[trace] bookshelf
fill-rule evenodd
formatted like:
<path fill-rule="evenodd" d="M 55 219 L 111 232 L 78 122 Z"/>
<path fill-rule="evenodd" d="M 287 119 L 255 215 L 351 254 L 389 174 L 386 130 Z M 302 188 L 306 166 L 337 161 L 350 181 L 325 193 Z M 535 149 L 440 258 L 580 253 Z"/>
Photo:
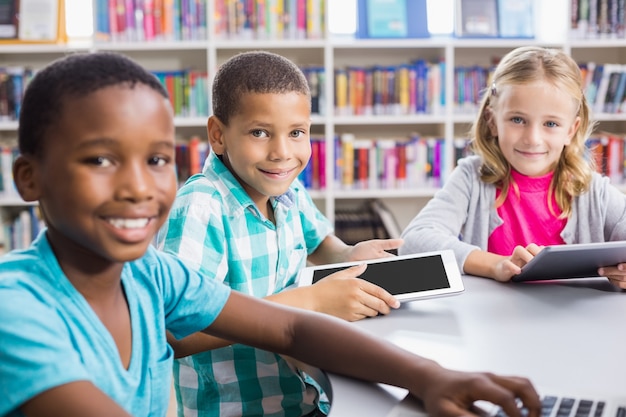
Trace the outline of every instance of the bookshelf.
<path fill-rule="evenodd" d="M 96 38 L 65 45 L 0 45 L 0 61 L 2 66 L 29 66 L 37 69 L 54 59 L 69 53 L 102 50 L 119 51 L 137 60 L 150 70 L 175 70 L 190 68 L 206 71 L 210 80 L 219 65 L 238 52 L 256 49 L 268 50 L 286 56 L 302 67 L 321 67 L 326 75 L 323 90 L 325 97 L 320 113 L 312 116 L 312 135 L 324 138 L 326 185 L 325 189 L 311 189 L 311 195 L 318 206 L 332 222 L 337 208 L 357 205 L 365 199 L 374 198 L 382 199 L 395 215 L 400 227 L 404 227 L 438 189 L 436 184 L 424 184 L 417 186 L 391 186 L 385 183 L 374 188 L 347 187 L 334 181 L 337 155 L 334 137 L 352 133 L 356 139 L 384 139 L 405 138 L 415 133 L 423 137 L 440 138 L 442 147 L 441 182 L 453 168 L 455 139 L 465 137 L 475 114 L 473 107 L 461 108 L 455 104 L 455 67 L 486 66 L 515 47 L 533 45 L 561 48 L 580 62 L 619 63 L 626 64 L 626 38 L 604 38 L 590 39 L 570 36 L 570 0 L 535 1 L 537 26 L 535 39 L 481 39 L 440 37 L 405 39 L 359 39 L 343 36 L 330 36 L 325 28 L 321 36 L 308 39 L 254 39 L 212 35 L 205 40 L 163 41 L 135 41 L 99 42 Z M 335 113 L 333 96 L 335 91 L 334 71 L 338 68 L 399 65 L 417 59 L 424 59 L 431 62 L 446 61 L 441 76 L 444 93 L 444 104 L 435 112 L 396 115 L 390 114 L 366 116 Z M 206 116 L 176 117 L 177 134 L 182 141 L 196 135 L 206 140 Z M 626 132 L 626 114 L 598 114 L 594 117 L 600 122 L 599 128 L 613 132 Z M 209 18 L 216 15 L 216 1 L 206 0 L 206 33 L 213 34 L 222 20 Z M 0 121 L 0 140 L 4 143 L 15 139 L 17 125 L 16 121 Z M 24 204 L 13 195 L 0 199 L 0 216 Z M 320 26 L 328 28 L 328 12 Z"/>

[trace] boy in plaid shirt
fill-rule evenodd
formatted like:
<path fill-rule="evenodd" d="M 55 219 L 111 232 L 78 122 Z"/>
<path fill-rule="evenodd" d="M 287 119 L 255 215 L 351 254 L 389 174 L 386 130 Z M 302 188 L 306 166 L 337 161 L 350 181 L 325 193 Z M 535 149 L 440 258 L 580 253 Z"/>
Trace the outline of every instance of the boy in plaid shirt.
<path fill-rule="evenodd" d="M 273 53 L 255 51 L 237 55 L 221 66 L 213 82 L 213 113 L 208 122 L 208 135 L 212 150 L 201 173 L 190 177 L 179 191 L 168 220 L 157 237 L 157 246 L 182 258 L 207 276 L 214 276 L 237 291 L 289 305 L 327 313 L 350 321 L 386 313 L 400 304 L 384 289 L 358 278 L 366 266 L 354 267 L 305 288 L 293 288 L 299 270 L 309 262 L 319 264 L 359 260 L 391 256 L 386 250 L 395 249 L 403 242 L 399 239 L 371 240 L 350 247 L 334 235 L 332 225 L 315 206 L 306 190 L 297 179 L 310 159 L 310 92 L 305 76 L 293 62 Z M 179 414 L 206 416 L 301 416 L 329 410 L 312 381 L 279 355 L 241 345 L 230 345 L 183 358 L 175 362 L 175 383 L 179 405 Z M 184 345 L 172 341 L 179 356 L 185 354 Z"/>

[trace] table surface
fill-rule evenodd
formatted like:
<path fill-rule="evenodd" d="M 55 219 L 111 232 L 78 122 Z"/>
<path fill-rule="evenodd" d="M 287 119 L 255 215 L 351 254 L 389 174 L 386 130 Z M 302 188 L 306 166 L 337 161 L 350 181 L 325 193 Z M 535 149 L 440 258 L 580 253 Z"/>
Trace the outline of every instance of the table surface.
<path fill-rule="evenodd" d="M 597 278 L 525 283 L 500 283 L 489 279 L 467 276 L 464 279 L 465 291 L 458 295 L 404 303 L 400 309 L 392 311 L 389 315 L 362 320 L 352 324 L 413 352 L 433 359 L 449 368 L 471 371 L 489 371 L 507 375 L 527 376 L 541 392 L 548 394 L 564 393 L 605 398 L 614 396 L 625 397 L 626 361 L 626 293 L 611 286 L 605 278 Z M 406 404 L 406 390 L 379 384 L 367 383 L 329 373 L 332 396 L 331 417 L 419 415 L 419 405 Z M 413 413 L 398 412 L 406 407 Z"/>

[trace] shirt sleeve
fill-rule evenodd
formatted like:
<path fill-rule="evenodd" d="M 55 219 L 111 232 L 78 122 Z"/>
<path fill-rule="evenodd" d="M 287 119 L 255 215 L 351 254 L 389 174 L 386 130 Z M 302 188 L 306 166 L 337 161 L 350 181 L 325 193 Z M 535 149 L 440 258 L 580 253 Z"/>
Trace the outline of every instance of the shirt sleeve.
<path fill-rule="evenodd" d="M 333 232 L 333 226 L 329 220 L 321 212 L 314 203 L 305 188 L 296 180 L 294 187 L 296 194 L 301 223 L 303 228 L 303 234 L 305 241 L 308 255 L 314 252 L 325 238 Z"/>
<path fill-rule="evenodd" d="M 474 177 L 472 170 L 474 166 L 468 158 L 459 161 L 459 165 L 455 168 L 444 185 L 408 225 L 402 233 L 404 243 L 399 250 L 400 255 L 438 250 L 444 248 L 453 249 L 460 269 L 469 253 L 478 247 L 461 241 L 460 237 L 467 220 L 473 190 L 475 185 Z"/>
<path fill-rule="evenodd" d="M 604 225 L 604 236 L 607 241 L 626 240 L 626 195 L 610 183 L 610 180 L 605 176 L 600 179 L 604 196 L 604 204 L 606 216 Z"/>
<path fill-rule="evenodd" d="M 231 290 L 227 285 L 214 279 L 207 279 L 201 272 L 187 266 L 184 260 L 167 253 L 158 253 L 154 255 L 160 258 L 160 272 L 159 272 L 165 307 L 165 324 L 167 329 L 178 339 L 195 332 L 203 330 L 212 324 L 222 310 L 229 297 Z"/>
<path fill-rule="evenodd" d="M 28 287 L 15 283 L 11 284 L 7 282 L 11 278 L 6 278 L 4 283 L 0 286 L 0 361 L 0 399 L 0 415 L 4 415 L 17 408 L 28 400 L 41 393 L 54 387 L 74 381 L 91 379 L 83 365 L 80 357 L 72 343 L 72 339 L 64 319 L 46 302 L 44 296 L 31 291 Z"/>

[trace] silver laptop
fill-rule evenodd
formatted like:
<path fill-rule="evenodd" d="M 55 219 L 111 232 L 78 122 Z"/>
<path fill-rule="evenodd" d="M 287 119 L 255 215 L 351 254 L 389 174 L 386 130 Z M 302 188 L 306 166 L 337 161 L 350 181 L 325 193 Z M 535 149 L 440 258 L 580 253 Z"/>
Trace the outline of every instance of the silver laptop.
<path fill-rule="evenodd" d="M 614 397 L 600 398 L 592 396 L 551 395 L 548 390 L 542 397 L 542 417 L 626 417 L 626 396 L 620 398 Z M 424 417 L 427 415 L 424 411 L 419 401 L 408 395 L 404 399 L 399 402 L 385 417 Z M 490 403 L 481 401 L 476 403 L 476 413 L 485 417 L 507 417 L 501 408 Z"/>

